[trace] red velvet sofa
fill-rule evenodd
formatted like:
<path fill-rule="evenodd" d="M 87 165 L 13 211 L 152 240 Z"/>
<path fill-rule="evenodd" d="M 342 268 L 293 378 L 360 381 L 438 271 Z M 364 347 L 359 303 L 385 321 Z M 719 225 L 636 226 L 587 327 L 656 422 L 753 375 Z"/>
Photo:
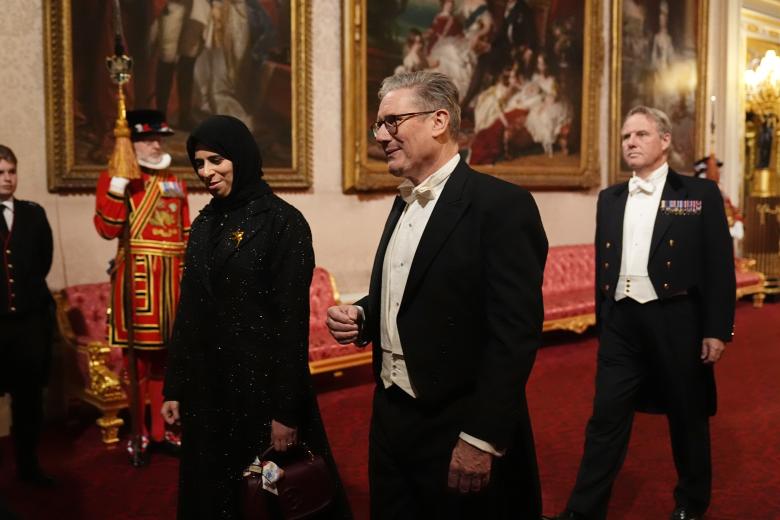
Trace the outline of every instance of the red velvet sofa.
<path fill-rule="evenodd" d="M 118 442 L 117 432 L 123 421 L 117 417 L 117 412 L 128 404 L 119 382 L 122 363 L 121 352 L 106 345 L 106 310 L 108 306 L 110 285 L 106 282 L 68 287 L 57 293 L 59 326 L 77 368 L 68 379 L 71 394 L 97 407 L 104 415 L 97 421 L 102 430 L 104 443 L 111 444 Z M 595 323 L 594 282 L 594 248 L 590 244 L 550 247 L 544 276 L 543 293 L 545 309 L 543 331 L 568 330 L 581 333 Z M 327 308 L 340 302 L 334 278 L 323 267 L 316 267 L 314 273 L 310 293 L 310 325 L 309 366 L 312 374 L 331 373 L 338 378 L 346 368 L 371 363 L 371 350 L 337 344 L 330 335 L 325 324 Z M 737 259 L 737 298 L 752 294 L 755 306 L 761 306 L 765 295 L 763 275 L 753 270 L 750 261 Z"/>
<path fill-rule="evenodd" d="M 550 247 L 544 275 L 543 292 L 545 310 L 543 330 L 569 330 L 580 333 L 595 323 L 595 297 L 594 282 L 595 250 L 591 244 Z M 736 258 L 735 271 L 737 287 L 736 295 L 738 299 L 749 295 L 753 297 L 754 306 L 761 307 L 765 298 L 764 275 L 754 270 L 755 260 Z"/>
<path fill-rule="evenodd" d="M 590 326 L 595 324 L 594 275 L 595 254 L 593 245 L 584 245 L 556 246 L 549 248 L 543 281 L 544 317 L 543 331 L 558 330 L 570 330 L 581 334 Z"/>
<path fill-rule="evenodd" d="M 118 443 L 118 429 L 124 423 L 117 415 L 119 411 L 127 406 L 127 398 L 120 384 L 122 364 L 122 355 L 119 349 L 108 347 L 106 343 L 106 312 L 109 304 L 110 282 L 70 286 L 56 293 L 58 324 L 62 335 L 68 346 L 66 383 L 69 395 L 82 400 L 98 408 L 103 416 L 97 421 L 102 430 L 103 440 L 106 444 L 112 445 Z M 353 345 L 343 346 L 335 342 L 330 335 L 325 324 L 327 309 L 339 301 L 339 296 L 332 276 L 323 268 L 317 267 L 314 272 L 310 292 L 310 334 L 309 365 L 312 374 L 330 372 L 338 377 L 345 368 L 370 362 L 371 356 L 370 349 L 359 349 Z"/>
<path fill-rule="evenodd" d="M 122 365 L 122 355 L 119 349 L 108 347 L 106 343 L 106 312 L 109 304 L 110 292 L 110 283 L 85 284 L 68 287 L 54 294 L 57 305 L 57 318 L 60 332 L 67 345 L 66 360 L 66 389 L 69 396 L 81 399 L 99 409 L 103 415 L 96 421 L 101 429 L 104 443 L 112 446 L 119 442 L 118 431 L 124 421 L 116 415 L 119 411 L 127 406 L 127 398 L 120 384 L 120 373 Z"/>

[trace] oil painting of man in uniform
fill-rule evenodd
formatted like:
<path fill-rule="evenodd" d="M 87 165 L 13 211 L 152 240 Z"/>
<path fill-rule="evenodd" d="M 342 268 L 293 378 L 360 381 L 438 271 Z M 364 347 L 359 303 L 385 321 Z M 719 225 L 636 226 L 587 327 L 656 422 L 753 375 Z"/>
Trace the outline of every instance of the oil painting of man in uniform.
<path fill-rule="evenodd" d="M 128 109 L 151 106 L 165 113 L 178 135 L 169 141 L 174 166 L 189 166 L 184 141 L 190 130 L 208 116 L 219 113 L 237 117 L 249 127 L 263 152 L 266 167 L 292 167 L 292 123 L 291 12 L 290 0 L 119 0 L 127 53 L 134 59 L 133 77 L 127 89 Z M 105 70 L 105 57 L 113 54 L 113 3 L 102 0 L 71 0 L 73 86 L 73 108 L 76 164 L 105 164 L 113 145 L 112 129 L 116 111 L 115 89 Z"/>

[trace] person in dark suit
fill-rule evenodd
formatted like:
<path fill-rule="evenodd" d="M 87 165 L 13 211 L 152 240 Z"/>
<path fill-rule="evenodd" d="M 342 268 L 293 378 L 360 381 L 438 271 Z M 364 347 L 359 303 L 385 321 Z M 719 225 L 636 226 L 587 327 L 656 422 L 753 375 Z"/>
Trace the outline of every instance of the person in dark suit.
<path fill-rule="evenodd" d="M 512 61 L 514 51 L 523 48 L 538 50 L 540 45 L 536 27 L 534 10 L 528 4 L 526 0 L 508 0 L 504 10 L 504 17 L 497 32 L 491 51 L 494 55 L 493 59 L 498 66 L 505 66 Z M 494 66 L 493 73 L 497 73 L 498 69 Z"/>
<path fill-rule="evenodd" d="M 548 244 L 535 201 L 525 189 L 471 170 L 458 155 L 457 136 L 460 117 L 457 89 L 447 76 L 432 72 L 399 73 L 383 81 L 379 94 L 381 100 L 373 133 L 385 152 L 390 173 L 403 179 L 384 229 L 373 265 L 368 295 L 355 304 L 330 307 L 326 323 L 339 343 L 373 344 L 373 367 L 376 381 L 369 441 L 369 474 L 372 519 L 541 518 L 541 502 L 536 455 L 524 389 L 540 343 L 543 315 L 541 286 Z"/>
<path fill-rule="evenodd" d="M 461 104 L 464 109 L 468 108 L 471 102 L 480 92 L 485 75 L 490 74 L 493 78 L 498 77 L 505 68 L 520 58 L 520 53 L 525 49 L 538 50 L 540 44 L 535 22 L 533 9 L 528 5 L 526 0 L 509 0 L 504 7 L 503 18 L 498 20 L 488 52 L 479 55 L 475 70 Z"/>
<path fill-rule="evenodd" d="M 242 472 L 270 446 L 280 453 L 302 443 L 327 460 L 338 495 L 331 508 L 316 518 L 343 519 L 352 517 L 326 438 L 308 368 L 309 288 L 314 267 L 311 233 L 302 213 L 274 194 L 262 177 L 262 158 L 251 132 L 240 120 L 229 116 L 212 116 L 199 125 L 187 140 L 187 149 L 193 168 L 213 198 L 193 222 L 186 255 L 180 302 L 175 322 L 164 386 L 163 416 L 170 425 L 181 420 L 182 439 L 179 488 L 178 519 L 243 519 L 241 496 Z"/>
<path fill-rule="evenodd" d="M 715 182 L 680 175 L 668 167 L 667 159 L 671 144 L 671 124 L 662 111 L 640 105 L 629 111 L 622 128 L 622 150 L 625 161 L 634 173 L 630 181 L 604 189 L 598 199 L 596 241 L 596 286 L 597 320 L 600 336 L 593 414 L 588 423 L 583 457 L 573 492 L 564 511 L 555 518 L 599 520 L 606 517 L 611 488 L 626 455 L 635 410 L 663 413 L 667 415 L 678 481 L 674 491 L 675 505 L 671 520 L 690 520 L 700 518 L 708 507 L 711 494 L 711 467 L 709 417 L 715 413 L 716 403 L 713 364 L 719 360 L 734 330 L 735 284 L 733 252 L 721 194 Z"/>
<path fill-rule="evenodd" d="M 42 471 L 36 454 L 43 421 L 43 389 L 48 381 L 53 329 L 53 300 L 46 283 L 46 277 L 51 267 L 53 250 L 52 233 L 44 209 L 35 202 L 14 199 L 18 178 L 16 157 L 10 148 L 0 144 L 0 394 L 9 393 L 11 397 L 12 437 L 18 478 L 38 486 L 50 486 L 54 481 Z"/>

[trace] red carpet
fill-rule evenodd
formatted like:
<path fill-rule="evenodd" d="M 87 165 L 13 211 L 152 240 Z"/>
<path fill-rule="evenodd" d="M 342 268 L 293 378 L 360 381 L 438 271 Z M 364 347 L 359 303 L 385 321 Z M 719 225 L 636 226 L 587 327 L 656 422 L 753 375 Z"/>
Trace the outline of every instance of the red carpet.
<path fill-rule="evenodd" d="M 738 305 L 736 335 L 718 369 L 720 413 L 712 421 L 714 472 L 713 502 L 708 520 L 780 519 L 780 343 L 780 303 L 770 304 L 758 310 L 745 303 Z M 159 455 L 150 467 L 136 470 L 128 466 L 124 452 L 103 450 L 97 429 L 82 418 L 48 429 L 42 450 L 46 468 L 58 477 L 59 486 L 49 491 L 35 491 L 17 483 L 12 477 L 12 461 L 8 439 L 0 440 L 0 496 L 24 519 L 166 519 L 175 517 L 176 487 L 176 460 Z M 593 392 L 596 341 L 593 337 L 547 336 L 547 346 L 540 352 L 528 389 L 536 438 L 546 512 L 552 513 L 562 509 L 575 477 Z M 610 519 L 665 520 L 673 506 L 671 494 L 675 476 L 664 417 L 638 415 L 627 460 L 614 489 Z M 319 399 L 330 437 L 357 519 L 367 519 L 367 435 L 372 385 L 362 384 L 344 389 L 324 391 Z"/>

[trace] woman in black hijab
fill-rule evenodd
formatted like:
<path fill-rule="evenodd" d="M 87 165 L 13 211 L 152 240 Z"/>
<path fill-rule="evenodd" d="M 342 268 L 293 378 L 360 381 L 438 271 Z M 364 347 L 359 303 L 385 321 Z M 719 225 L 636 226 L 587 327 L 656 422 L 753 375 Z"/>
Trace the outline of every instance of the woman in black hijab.
<path fill-rule="evenodd" d="M 230 116 L 212 116 L 193 131 L 187 142 L 188 154 L 197 174 L 214 197 L 193 222 L 188 246 L 180 300 L 169 356 L 164 390 L 165 402 L 162 412 L 169 424 L 181 420 L 182 436 L 178 518 L 229 519 L 240 518 L 242 471 L 270 445 L 281 452 L 301 442 L 328 460 L 334 481 L 339 482 L 310 380 L 308 368 L 309 292 L 314 263 L 310 229 L 300 212 L 274 194 L 262 179 L 260 151 L 245 124 Z M 323 518 L 351 518 L 349 508 L 339 483 L 336 503 Z"/>

